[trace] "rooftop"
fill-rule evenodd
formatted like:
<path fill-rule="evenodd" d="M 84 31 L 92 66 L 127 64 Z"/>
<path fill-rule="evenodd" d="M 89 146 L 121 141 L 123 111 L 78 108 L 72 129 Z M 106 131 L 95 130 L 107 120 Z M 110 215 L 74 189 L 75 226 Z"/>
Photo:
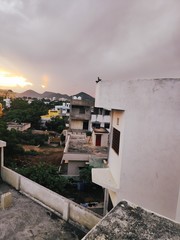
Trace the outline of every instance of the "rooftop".
<path fill-rule="evenodd" d="M 89 137 L 86 138 L 83 134 L 82 136 L 78 135 L 71 135 L 69 143 L 68 152 L 71 153 L 84 153 L 94 155 L 101 157 L 101 156 L 103 157 L 107 156 L 108 148 L 106 147 L 102 147 L 98 146 L 98 147 L 92 145 L 91 138 Z"/>
<path fill-rule="evenodd" d="M 94 227 L 83 239 L 84 240 L 115 240 L 125 240 L 123 239 L 130 240 L 146 240 L 144 239 L 152 240 L 156 239 L 163 240 L 180 240 L 180 224 L 174 222 L 159 215 L 157 215 L 133 204 L 125 201 L 122 201 L 114 208 Z"/>
<path fill-rule="evenodd" d="M 70 224 L 64 221 L 56 215 L 51 212 L 33 201 L 15 190 L 4 183 L 0 183 L 0 195 L 7 192 L 11 192 L 13 201 L 11 207 L 7 209 L 3 210 L 0 207 L 0 217 L 1 221 L 0 228 L 0 239 L 17 240 L 21 239 L 25 240 L 29 239 L 38 240 L 42 240 L 46 239 L 51 240 L 62 240 L 75 239 L 77 240 L 82 238 L 85 234 Z"/>

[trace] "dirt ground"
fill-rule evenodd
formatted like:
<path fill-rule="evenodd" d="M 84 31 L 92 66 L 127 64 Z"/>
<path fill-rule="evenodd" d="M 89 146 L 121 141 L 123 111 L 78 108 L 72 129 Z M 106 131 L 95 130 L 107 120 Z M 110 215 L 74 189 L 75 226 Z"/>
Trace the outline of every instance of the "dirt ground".
<path fill-rule="evenodd" d="M 63 153 L 63 148 L 57 147 L 40 147 L 29 145 L 23 145 L 24 150 L 27 151 L 31 151 L 33 150 L 37 152 L 39 154 L 35 155 L 28 155 L 17 157 L 15 160 L 17 163 L 18 164 L 26 166 L 29 165 L 43 163 L 41 162 L 57 166 L 59 167 L 62 159 Z"/>

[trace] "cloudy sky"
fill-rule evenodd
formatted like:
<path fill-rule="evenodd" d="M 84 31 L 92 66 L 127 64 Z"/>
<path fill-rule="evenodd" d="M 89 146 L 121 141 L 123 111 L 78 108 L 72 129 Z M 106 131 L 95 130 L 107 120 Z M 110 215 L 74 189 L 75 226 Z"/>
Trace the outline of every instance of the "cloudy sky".
<path fill-rule="evenodd" d="M 98 76 L 105 80 L 109 79 L 113 80 L 162 77 L 180 77 L 180 0 L 123 0 L 0 0 L 0 88 L 11 89 L 15 91 L 22 92 L 28 89 L 32 89 L 38 92 L 51 91 L 70 94 L 74 94 L 79 92 L 84 91 L 94 96 L 95 92 L 95 82 Z"/>

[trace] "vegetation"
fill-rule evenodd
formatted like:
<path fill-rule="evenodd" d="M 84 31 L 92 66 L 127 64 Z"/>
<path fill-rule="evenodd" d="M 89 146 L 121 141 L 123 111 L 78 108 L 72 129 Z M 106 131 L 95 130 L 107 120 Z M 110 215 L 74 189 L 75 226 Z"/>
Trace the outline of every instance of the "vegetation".
<path fill-rule="evenodd" d="M 80 176 L 80 180 L 83 182 L 90 184 L 92 184 L 92 182 L 91 171 L 93 167 L 91 166 L 87 166 L 83 168 L 79 171 Z"/>
<path fill-rule="evenodd" d="M 51 121 L 46 122 L 46 124 L 47 130 L 51 131 L 55 131 L 59 133 L 63 133 L 62 132 L 65 128 L 65 119 L 63 118 L 55 117 L 51 119 Z"/>
<path fill-rule="evenodd" d="M 17 168 L 15 170 L 20 174 L 40 184 L 45 187 L 49 188 L 51 190 L 60 194 L 63 194 L 65 191 L 66 186 L 69 184 L 69 180 L 64 177 L 59 175 L 57 167 L 51 165 L 43 164 L 42 163 L 34 166 Z"/>
<path fill-rule="evenodd" d="M 27 122 L 31 123 L 32 128 L 39 129 L 40 129 L 40 116 L 47 113 L 47 112 L 49 108 L 43 101 L 39 100 L 34 100 L 32 103 L 28 104 L 28 102 L 20 98 L 15 98 L 17 99 L 12 100 L 11 107 L 10 109 L 5 109 L 4 114 L 5 112 L 5 116 L 3 117 L 6 122 L 15 121 L 19 123 L 23 122 Z"/>

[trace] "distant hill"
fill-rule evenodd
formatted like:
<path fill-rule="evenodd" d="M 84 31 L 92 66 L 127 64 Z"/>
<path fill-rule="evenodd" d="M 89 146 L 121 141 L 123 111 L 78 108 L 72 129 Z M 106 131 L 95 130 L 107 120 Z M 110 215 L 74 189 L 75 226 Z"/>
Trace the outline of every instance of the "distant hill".
<path fill-rule="evenodd" d="M 74 96 L 79 96 L 84 100 L 90 101 L 94 102 L 95 99 L 91 96 L 88 94 L 84 92 L 81 92 L 77 94 L 75 94 L 71 96 L 70 96 L 66 94 L 57 93 L 46 91 L 45 92 L 41 94 L 36 92 L 32 90 L 27 90 L 27 91 L 20 93 L 16 93 L 16 97 L 20 97 L 37 98 L 41 98 L 39 99 L 46 98 L 51 98 L 55 97 L 57 99 L 61 98 L 65 98 L 69 100 Z"/>
<path fill-rule="evenodd" d="M 0 97 L 7 98 L 14 98 L 16 95 L 16 93 L 11 90 L 1 89 L 0 90 Z"/>
<path fill-rule="evenodd" d="M 16 93 L 17 98 L 18 97 L 22 97 L 35 98 L 41 98 L 41 94 L 38 93 L 32 90 L 27 90 L 27 91 L 20 93 Z"/>
<path fill-rule="evenodd" d="M 45 92 L 42 94 L 40 94 L 44 97 L 42 98 L 51 98 L 56 97 L 57 99 L 62 98 L 64 98 L 69 99 L 70 97 L 66 94 L 57 93 L 51 92 L 45 91 L 47 92 Z"/>

